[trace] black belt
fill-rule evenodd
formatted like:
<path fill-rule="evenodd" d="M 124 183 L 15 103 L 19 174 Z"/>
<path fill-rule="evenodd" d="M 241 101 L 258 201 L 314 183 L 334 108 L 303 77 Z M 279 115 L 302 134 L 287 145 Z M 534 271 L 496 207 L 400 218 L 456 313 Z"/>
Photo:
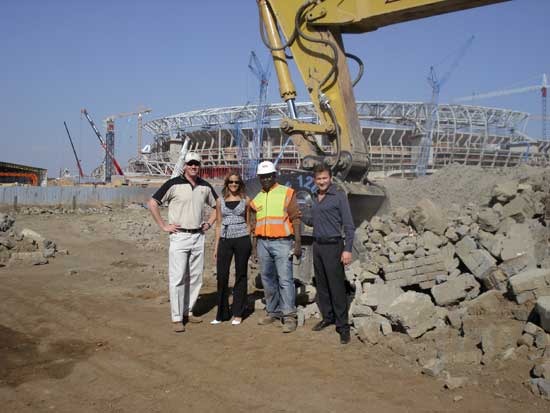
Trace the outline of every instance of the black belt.
<path fill-rule="evenodd" d="M 179 228 L 178 227 L 177 232 L 190 233 L 197 233 L 202 232 L 202 228 L 192 229 Z"/>
<path fill-rule="evenodd" d="M 315 240 L 315 242 L 319 244 L 336 244 L 342 241 L 342 237 L 317 237 L 313 239 Z"/>
<path fill-rule="evenodd" d="M 270 237 L 260 236 L 256 236 L 257 239 L 272 240 L 290 240 L 294 239 L 294 236 L 280 237 Z"/>

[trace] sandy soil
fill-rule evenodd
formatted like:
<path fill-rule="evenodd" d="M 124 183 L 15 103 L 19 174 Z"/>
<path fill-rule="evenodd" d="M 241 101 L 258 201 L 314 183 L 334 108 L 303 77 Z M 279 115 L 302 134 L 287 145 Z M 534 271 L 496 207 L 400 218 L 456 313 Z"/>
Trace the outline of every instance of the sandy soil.
<path fill-rule="evenodd" d="M 341 346 L 334 331 L 311 332 L 311 321 L 294 333 L 285 336 L 277 326 L 262 327 L 256 324 L 259 313 L 253 314 L 238 328 L 226 323 L 214 327 L 208 323 L 214 316 L 215 288 L 210 268 L 206 270 L 207 279 L 198 305 L 205 322 L 190 326 L 184 334 L 172 333 L 166 294 L 166 238 L 161 235 L 140 239 L 129 222 L 148 225 L 147 211 L 125 211 L 104 215 L 17 216 L 17 228 L 29 227 L 56 241 L 59 249 L 69 249 L 69 255 L 59 255 L 47 265 L 0 268 L 0 410 L 8 412 L 60 411 L 65 412 L 176 412 L 187 411 L 328 412 L 361 411 L 384 412 L 537 412 L 548 411 L 548 403 L 532 395 L 523 382 L 529 377 L 525 365 L 508 364 L 480 374 L 466 387 L 451 391 L 443 389 L 442 381 L 419 374 L 419 369 L 385 347 L 365 345 L 354 338 L 349 346 Z"/>

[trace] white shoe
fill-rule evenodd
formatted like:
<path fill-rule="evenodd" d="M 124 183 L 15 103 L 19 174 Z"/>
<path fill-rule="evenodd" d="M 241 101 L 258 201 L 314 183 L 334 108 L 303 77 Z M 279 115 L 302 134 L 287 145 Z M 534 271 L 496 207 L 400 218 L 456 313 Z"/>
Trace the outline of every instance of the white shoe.
<path fill-rule="evenodd" d="M 231 323 L 233 325 L 240 325 L 242 321 L 243 320 L 237 320 L 233 319 Z"/>
<path fill-rule="evenodd" d="M 223 323 L 222 322 L 222 321 L 215 319 L 216 320 L 212 320 L 210 323 L 211 325 L 215 325 Z"/>

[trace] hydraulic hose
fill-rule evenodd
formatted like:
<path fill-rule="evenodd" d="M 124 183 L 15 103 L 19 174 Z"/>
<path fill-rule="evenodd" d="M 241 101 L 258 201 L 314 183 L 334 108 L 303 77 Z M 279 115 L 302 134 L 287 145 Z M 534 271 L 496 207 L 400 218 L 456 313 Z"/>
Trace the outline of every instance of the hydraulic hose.
<path fill-rule="evenodd" d="M 339 126 L 337 122 L 336 116 L 333 109 L 332 108 L 328 102 L 325 106 L 327 109 L 331 118 L 333 123 L 334 123 L 336 132 L 336 147 L 337 151 L 336 156 L 336 160 L 331 168 L 334 174 L 336 174 L 337 170 L 338 163 L 340 162 L 341 154 L 341 145 L 340 130 Z"/>
<path fill-rule="evenodd" d="M 364 64 L 361 59 L 357 56 L 353 54 L 349 53 L 345 53 L 345 56 L 357 62 L 359 66 L 359 71 L 357 77 L 353 80 L 352 85 L 353 87 L 359 82 L 362 77 L 364 73 Z"/>

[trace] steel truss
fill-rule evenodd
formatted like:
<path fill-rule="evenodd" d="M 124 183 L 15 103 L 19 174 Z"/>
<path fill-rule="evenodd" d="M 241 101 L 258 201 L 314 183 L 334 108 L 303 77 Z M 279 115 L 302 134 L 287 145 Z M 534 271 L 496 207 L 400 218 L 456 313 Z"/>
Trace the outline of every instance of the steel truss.
<path fill-rule="evenodd" d="M 545 165 L 548 161 L 548 148 L 541 142 L 530 138 L 524 133 L 530 114 L 506 109 L 454 104 L 440 104 L 434 124 L 433 145 L 433 161 L 429 168 L 438 168 L 450 163 L 460 163 L 490 167 L 514 166 L 523 162 Z M 171 139 L 188 136 L 192 139 L 192 150 L 200 152 L 206 167 L 238 166 L 235 130 L 239 130 L 244 134 L 252 134 L 257 114 L 257 106 L 247 105 L 199 110 L 173 115 L 149 121 L 143 128 L 155 137 L 153 147 L 156 152 L 130 161 L 129 171 L 155 175 L 166 175 L 172 166 L 166 143 Z M 372 162 L 371 170 L 389 174 L 397 172 L 404 173 L 415 169 L 421 137 L 425 134 L 426 123 L 429 117 L 429 104 L 416 102 L 363 102 L 356 103 L 363 133 L 368 145 Z M 284 103 L 270 105 L 266 108 L 263 155 L 267 159 L 275 159 L 286 139 L 279 127 L 280 120 L 287 116 L 287 108 Z M 317 115 L 311 103 L 303 102 L 296 105 L 299 118 L 313 123 L 317 122 Z M 295 166 L 299 160 L 294 146 L 288 145 L 283 153 L 282 164 Z M 518 146 L 524 145 L 529 148 L 527 156 Z"/>

